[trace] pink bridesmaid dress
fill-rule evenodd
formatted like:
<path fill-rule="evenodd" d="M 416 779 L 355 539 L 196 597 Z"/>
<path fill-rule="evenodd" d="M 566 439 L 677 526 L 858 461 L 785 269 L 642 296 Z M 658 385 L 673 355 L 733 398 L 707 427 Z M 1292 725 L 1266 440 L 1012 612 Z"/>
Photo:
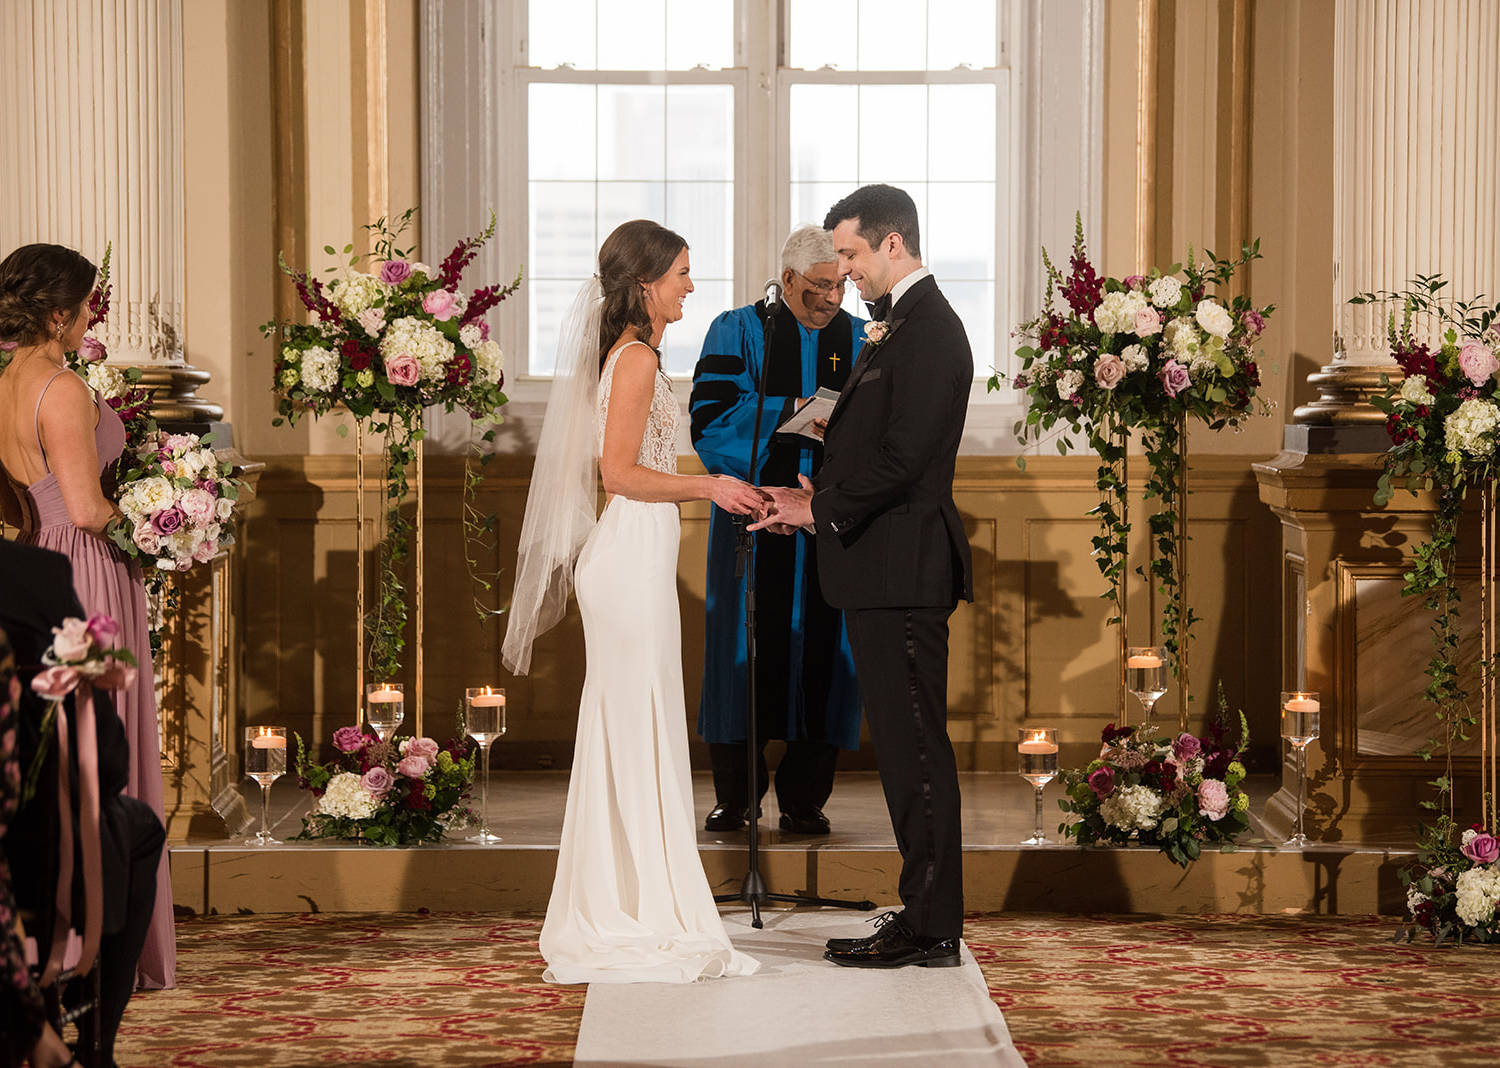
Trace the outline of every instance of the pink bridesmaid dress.
<path fill-rule="evenodd" d="M 18 540 L 67 555 L 72 564 L 75 590 L 87 614 L 106 613 L 122 624 L 124 645 L 136 655 L 140 666 L 134 687 L 115 691 L 113 699 L 131 746 L 130 776 L 126 793 L 149 804 L 159 817 L 164 817 L 160 738 L 153 679 L 146 595 L 138 565 L 110 543 L 73 525 L 54 474 L 50 472 L 29 487 L 14 486 L 27 514 Z M 156 902 L 151 927 L 138 965 L 137 986 L 143 990 L 175 987 L 175 933 L 167 850 L 163 850 L 158 874 Z M 99 418 L 94 433 L 101 473 L 122 454 L 126 440 L 123 422 L 108 404 L 97 404 Z M 51 379 L 38 396 L 37 412 L 50 384 Z M 34 430 L 41 448 L 38 422 L 34 414 Z"/>

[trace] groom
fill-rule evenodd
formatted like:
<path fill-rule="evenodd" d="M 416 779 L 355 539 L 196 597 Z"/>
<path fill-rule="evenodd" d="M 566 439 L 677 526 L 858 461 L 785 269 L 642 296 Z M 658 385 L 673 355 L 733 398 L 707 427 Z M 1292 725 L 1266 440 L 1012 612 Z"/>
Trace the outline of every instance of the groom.
<path fill-rule="evenodd" d="M 963 326 L 921 261 L 917 212 L 910 195 L 890 185 L 869 185 L 834 204 L 823 225 L 832 232 L 840 266 L 870 305 L 874 322 L 827 424 L 823 467 L 803 488 L 766 487 L 778 511 L 754 527 L 815 529 L 821 589 L 830 605 L 842 608 L 881 778 L 903 864 L 899 884 L 904 910 L 881 917 L 879 931 L 867 939 L 830 939 L 825 959 L 851 967 L 959 966 L 963 911 L 959 790 L 955 758 L 946 728 L 948 620 L 959 599 L 972 600 L 970 550 L 951 490 L 973 374 L 972 356 Z"/>

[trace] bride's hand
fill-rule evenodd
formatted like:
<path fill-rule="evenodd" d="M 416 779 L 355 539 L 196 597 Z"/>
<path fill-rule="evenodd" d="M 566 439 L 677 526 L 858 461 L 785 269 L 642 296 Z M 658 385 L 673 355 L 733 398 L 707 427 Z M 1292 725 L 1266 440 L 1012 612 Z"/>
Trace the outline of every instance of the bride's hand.
<path fill-rule="evenodd" d="M 770 501 L 761 491 L 732 476 L 721 475 L 710 479 L 709 500 L 731 514 L 751 515 L 758 520 L 766 516 Z"/>

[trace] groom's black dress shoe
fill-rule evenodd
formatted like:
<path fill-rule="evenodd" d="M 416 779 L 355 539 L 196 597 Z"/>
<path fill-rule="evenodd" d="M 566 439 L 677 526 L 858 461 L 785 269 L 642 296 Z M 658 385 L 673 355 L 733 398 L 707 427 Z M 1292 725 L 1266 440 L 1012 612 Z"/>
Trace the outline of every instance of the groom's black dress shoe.
<path fill-rule="evenodd" d="M 738 830 L 745 826 L 749 815 L 748 806 L 734 806 L 720 803 L 710 812 L 705 821 L 705 830 L 720 832 Z M 758 808 L 757 818 L 763 813 Z"/>
<path fill-rule="evenodd" d="M 866 922 L 875 924 L 875 933 L 861 938 L 829 938 L 825 944 L 827 950 L 836 951 L 843 951 L 866 946 L 876 940 L 885 926 L 900 919 L 901 912 L 891 911 L 879 915 Z"/>
<path fill-rule="evenodd" d="M 830 833 L 830 822 L 818 806 L 810 805 L 781 813 L 779 823 L 780 829 L 792 833 L 808 835 L 826 835 Z"/>
<path fill-rule="evenodd" d="M 916 936 L 902 920 L 886 922 L 876 935 L 858 945 L 845 949 L 829 949 L 824 953 L 824 958 L 843 967 L 892 968 L 911 966 L 934 968 L 943 967 L 960 967 L 962 963 L 958 938 L 934 939 Z"/>

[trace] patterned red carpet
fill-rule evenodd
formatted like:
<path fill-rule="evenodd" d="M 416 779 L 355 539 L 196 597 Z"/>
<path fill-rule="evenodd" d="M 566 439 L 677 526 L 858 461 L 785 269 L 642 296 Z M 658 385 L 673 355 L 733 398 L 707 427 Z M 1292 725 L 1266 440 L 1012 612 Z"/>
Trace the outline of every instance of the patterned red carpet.
<path fill-rule="evenodd" d="M 1500 1062 L 1500 970 L 1493 948 L 1434 949 L 1426 943 L 1392 945 L 1389 918 L 1216 916 L 1210 917 L 1081 917 L 1032 914 L 972 917 L 965 932 L 1020 1052 L 1034 1068 L 1076 1066 L 1494 1065 Z M 369 1064 L 400 1068 L 571 1063 L 585 991 L 544 985 L 535 941 L 541 918 L 468 914 L 316 915 L 213 917 L 179 922 L 179 988 L 137 995 L 125 1020 L 117 1053 L 121 1065 L 157 1068 L 284 1068 L 330 1064 Z"/>

